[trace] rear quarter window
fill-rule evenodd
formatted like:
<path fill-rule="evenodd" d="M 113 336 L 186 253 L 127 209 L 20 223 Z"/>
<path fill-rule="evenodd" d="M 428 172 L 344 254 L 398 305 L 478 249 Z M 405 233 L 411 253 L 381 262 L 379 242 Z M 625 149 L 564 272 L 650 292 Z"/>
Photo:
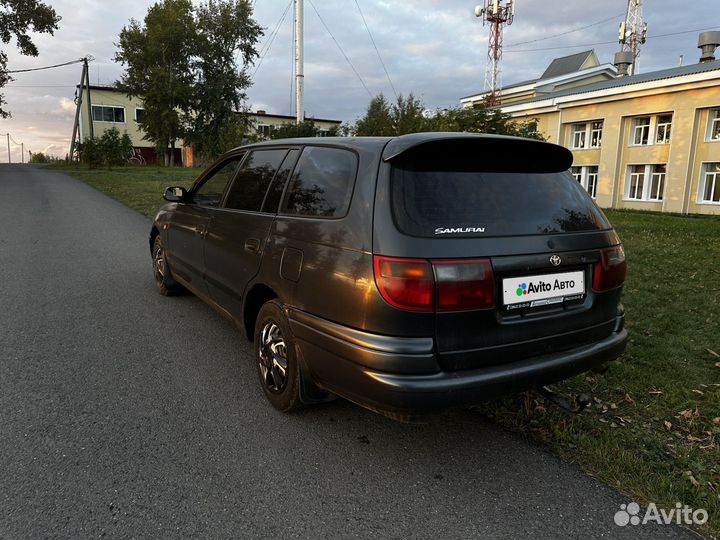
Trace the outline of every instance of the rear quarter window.
<path fill-rule="evenodd" d="M 568 172 L 541 173 L 523 172 L 486 172 L 467 170 L 439 170 L 405 163 L 394 167 L 392 173 L 392 206 L 395 222 L 402 233 L 422 237 L 454 237 L 459 236 L 480 237 L 528 235 L 600 230 L 611 228 L 609 223 L 588 195 Z"/>
<path fill-rule="evenodd" d="M 290 180 L 281 213 L 315 217 L 336 218 L 346 216 L 349 207 L 357 171 L 357 156 L 352 152 L 341 149 L 322 147 L 306 147 L 300 157 Z"/>

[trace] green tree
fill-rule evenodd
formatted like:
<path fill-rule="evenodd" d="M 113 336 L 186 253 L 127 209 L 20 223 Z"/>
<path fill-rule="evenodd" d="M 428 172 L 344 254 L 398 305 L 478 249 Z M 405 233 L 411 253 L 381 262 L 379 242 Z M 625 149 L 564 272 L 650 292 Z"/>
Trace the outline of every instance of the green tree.
<path fill-rule="evenodd" d="M 359 136 L 392 136 L 396 134 L 393 123 L 392 108 L 383 94 L 380 94 L 372 98 L 365 114 L 362 118 L 357 121 L 354 127 L 354 133 Z"/>
<path fill-rule="evenodd" d="M 165 164 L 174 165 L 174 151 L 177 139 L 185 136 L 185 129 L 180 116 L 189 112 L 192 101 L 194 78 L 192 65 L 196 44 L 196 27 L 191 0 L 163 0 L 150 7 L 143 23 L 133 20 L 121 31 L 114 60 L 127 67 L 118 84 L 129 96 L 140 96 L 144 102 L 145 113 L 140 125 L 145 134 L 145 139 L 155 143 L 165 156 Z"/>
<path fill-rule="evenodd" d="M 221 153 L 242 145 L 254 142 L 257 142 L 258 138 L 251 126 L 251 122 L 248 110 L 244 107 L 237 112 L 221 125 L 218 137 L 218 144 Z M 204 156 L 198 155 L 198 164 L 213 159 L 216 156 Z"/>
<path fill-rule="evenodd" d="M 531 138 L 545 140 L 543 136 L 537 131 L 537 120 L 514 120 L 506 113 L 497 108 L 490 108 L 483 104 L 479 104 L 469 108 L 455 108 L 443 111 L 436 111 L 432 119 L 431 124 L 434 131 L 446 131 L 480 133 L 498 134 Z"/>
<path fill-rule="evenodd" d="M 394 103 L 390 104 L 382 93 L 372 98 L 365 115 L 355 124 L 354 133 L 359 136 L 394 136 L 424 131 L 428 131 L 428 120 L 425 115 L 425 107 L 421 99 L 411 93 L 406 96 L 400 94 Z"/>
<path fill-rule="evenodd" d="M 37 0 L 0 0 L 0 38 L 6 46 L 14 36 L 21 55 L 37 57 L 38 53 L 37 47 L 32 41 L 28 33 L 47 33 L 53 35 L 61 19 L 56 13 L 53 8 Z M 7 64 L 8 58 L 5 51 L 0 50 L 0 89 L 13 79 L 7 72 Z M 8 111 L 3 110 L 2 106 L 6 103 L 2 94 L 0 94 L 0 118 L 6 118 L 10 115 Z"/>
<path fill-rule="evenodd" d="M 422 100 L 411 93 L 406 96 L 399 95 L 395 104 L 390 105 L 381 93 L 372 99 L 364 116 L 355 123 L 354 133 L 359 136 L 396 136 L 411 133 L 435 131 L 440 132 L 462 132 L 500 134 L 546 140 L 538 131 L 536 120 L 515 120 L 499 109 L 478 105 L 468 109 L 458 108 L 439 110 L 432 112 L 427 111 Z"/>
<path fill-rule="evenodd" d="M 256 45 L 263 29 L 252 19 L 252 7 L 249 0 L 209 0 L 196 8 L 195 13 L 196 34 L 195 57 L 192 64 L 195 77 L 190 110 L 185 118 L 189 127 L 187 135 L 196 154 L 212 159 L 227 149 L 224 145 L 231 134 L 246 131 L 247 121 L 242 105 L 246 97 L 246 89 L 252 84 L 247 70 L 257 55 Z"/>
<path fill-rule="evenodd" d="M 421 99 L 416 97 L 411 93 L 405 98 L 401 93 L 397 98 L 396 103 L 392 106 L 391 113 L 392 124 L 396 135 L 401 135 L 425 131 L 428 131 L 428 121 L 424 114 L 425 110 L 425 106 Z"/>

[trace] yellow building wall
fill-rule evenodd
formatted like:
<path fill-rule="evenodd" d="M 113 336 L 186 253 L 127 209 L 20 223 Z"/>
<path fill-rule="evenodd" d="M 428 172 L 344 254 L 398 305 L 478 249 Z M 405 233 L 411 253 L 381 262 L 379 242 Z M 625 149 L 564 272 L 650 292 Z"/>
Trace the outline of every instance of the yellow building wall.
<path fill-rule="evenodd" d="M 539 109 L 513 113 L 513 117 L 519 120 L 537 119 L 540 131 L 550 141 L 570 147 L 570 124 L 600 120 L 604 121 L 602 147 L 598 150 L 572 150 L 577 165 L 599 165 L 597 204 L 602 207 L 627 208 L 683 213 L 720 214 L 720 205 L 697 204 L 702 162 L 720 162 L 720 141 L 706 142 L 709 109 L 720 108 L 720 88 L 704 82 L 705 86 L 689 84 L 671 91 L 662 88 L 651 91 L 639 91 L 594 100 L 585 98 L 580 94 L 576 103 L 560 104 L 561 109 L 550 111 Z M 628 201 L 623 200 L 627 176 L 627 166 L 634 164 L 667 164 L 664 199 L 661 203 Z M 638 116 L 652 116 L 671 112 L 673 116 L 670 144 L 655 144 L 643 146 L 631 146 L 630 141 L 632 118 Z"/>
<path fill-rule="evenodd" d="M 136 109 L 143 108 L 141 99 L 136 98 L 130 99 L 124 94 L 117 91 L 91 88 L 90 93 L 92 104 L 97 106 L 102 105 L 125 108 L 125 122 L 120 123 L 114 122 L 94 121 L 94 136 L 99 137 L 107 130 L 116 127 L 121 134 L 128 133 L 135 147 L 153 147 L 153 144 L 143 139 L 144 133 L 140 130 L 136 121 Z M 87 91 L 86 88 L 83 92 L 83 102 L 81 110 L 81 131 L 83 139 L 90 135 L 87 103 Z"/>
<path fill-rule="evenodd" d="M 709 123 L 711 109 L 704 109 L 697 112 L 699 118 L 698 129 L 695 137 L 696 145 L 688 176 L 691 180 L 690 186 L 690 194 L 687 205 L 689 213 L 706 214 L 716 214 L 720 213 L 720 206 L 704 203 L 698 203 L 698 192 L 701 186 L 702 165 L 705 163 L 713 163 L 720 162 L 720 140 L 711 141 L 707 140 L 707 131 Z M 717 108 L 720 108 L 719 102 Z"/>

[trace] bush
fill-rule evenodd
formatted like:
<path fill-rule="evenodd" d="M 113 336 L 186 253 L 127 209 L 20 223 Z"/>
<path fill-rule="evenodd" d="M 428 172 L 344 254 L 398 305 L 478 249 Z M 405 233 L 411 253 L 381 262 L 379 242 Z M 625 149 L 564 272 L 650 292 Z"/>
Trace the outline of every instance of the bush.
<path fill-rule="evenodd" d="M 78 148 L 79 157 L 81 162 L 87 165 L 91 168 L 121 166 L 127 163 L 133 152 L 133 146 L 129 134 L 125 133 L 121 136 L 118 129 L 113 127 L 102 134 L 101 138 L 92 138 L 86 137 L 84 141 Z"/>
<path fill-rule="evenodd" d="M 80 161 L 92 169 L 100 167 L 104 162 L 99 142 L 99 139 L 95 138 L 86 137 L 82 143 L 78 147 L 78 153 Z"/>
<path fill-rule="evenodd" d="M 39 152 L 37 153 L 30 153 L 30 158 L 29 163 L 34 164 L 45 164 L 50 162 L 51 158 L 43 153 Z"/>

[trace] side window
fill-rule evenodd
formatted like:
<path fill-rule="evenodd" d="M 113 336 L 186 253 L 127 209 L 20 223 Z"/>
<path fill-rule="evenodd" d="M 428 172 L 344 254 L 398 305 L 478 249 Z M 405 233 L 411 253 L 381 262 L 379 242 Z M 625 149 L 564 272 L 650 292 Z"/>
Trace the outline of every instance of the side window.
<path fill-rule="evenodd" d="M 271 182 L 287 153 L 287 149 L 276 149 L 274 150 L 260 150 L 251 152 L 239 172 L 230 190 L 225 204 L 225 208 L 253 211 L 260 211 L 266 193 Z"/>
<path fill-rule="evenodd" d="M 196 204 L 206 206 L 218 206 L 227 185 L 234 176 L 240 162 L 243 156 L 236 156 L 223 164 L 217 169 L 194 191 L 192 200 Z"/>
<path fill-rule="evenodd" d="M 289 151 L 277 173 L 267 193 L 262 209 L 263 212 L 275 213 L 277 212 L 285 185 L 301 151 L 294 149 Z"/>
<path fill-rule="evenodd" d="M 306 147 L 302 153 L 290 182 L 282 209 L 283 213 L 317 217 L 342 217 L 348 212 L 357 169 L 357 159 L 354 153 L 340 149 L 321 147 Z"/>

